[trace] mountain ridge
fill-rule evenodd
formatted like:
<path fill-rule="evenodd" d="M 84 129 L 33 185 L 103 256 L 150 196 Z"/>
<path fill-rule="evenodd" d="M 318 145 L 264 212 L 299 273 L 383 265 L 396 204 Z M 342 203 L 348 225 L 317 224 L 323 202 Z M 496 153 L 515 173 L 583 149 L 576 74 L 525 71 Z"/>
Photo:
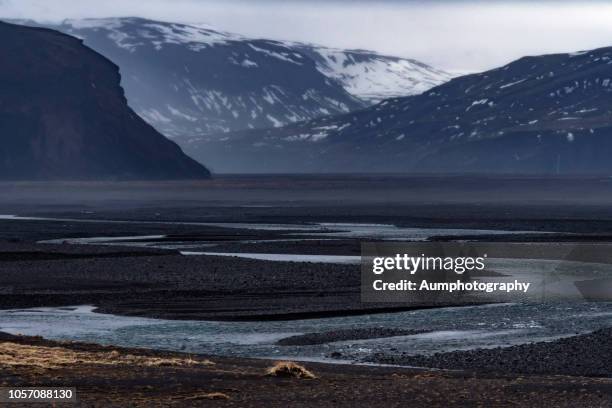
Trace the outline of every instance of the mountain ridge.
<path fill-rule="evenodd" d="M 207 144 L 210 151 L 230 151 L 246 163 L 240 171 L 285 172 L 290 165 L 304 172 L 359 172 L 371 170 L 382 172 L 439 173 L 575 174 L 612 174 L 612 164 L 607 158 L 612 150 L 612 46 L 581 52 L 524 57 L 496 69 L 455 78 L 420 95 L 388 99 L 373 107 L 352 113 L 293 124 L 282 128 L 245 132 L 233 135 L 226 146 Z M 261 162 L 264 153 L 267 159 Z"/>
<path fill-rule="evenodd" d="M 105 57 L 83 45 L 81 40 L 50 29 L 0 23 L 0 52 L 3 56 L 3 63 L 0 69 L 0 86 L 3 91 L 0 101 L 0 131 L 3 141 L 0 151 L 0 178 L 5 179 L 182 179 L 206 178 L 211 175 L 206 168 L 184 154 L 176 144 L 161 135 L 145 122 L 128 107 L 123 91 L 119 85 L 120 77 L 118 67 Z"/>
<path fill-rule="evenodd" d="M 67 20 L 61 23 L 45 25 L 84 39 L 85 43 L 108 57 L 121 67 L 128 101 L 138 114 L 163 133 L 183 144 L 198 143 L 199 139 L 230 131 L 278 126 L 303 120 L 353 111 L 366 107 L 381 98 L 393 95 L 419 92 L 449 78 L 448 74 L 412 60 L 356 50 L 347 51 L 298 42 L 251 38 L 203 26 L 151 20 L 135 17 Z M 343 62 L 331 68 L 331 61 L 342 58 Z M 31 21 L 20 21 L 24 24 L 39 24 Z"/>

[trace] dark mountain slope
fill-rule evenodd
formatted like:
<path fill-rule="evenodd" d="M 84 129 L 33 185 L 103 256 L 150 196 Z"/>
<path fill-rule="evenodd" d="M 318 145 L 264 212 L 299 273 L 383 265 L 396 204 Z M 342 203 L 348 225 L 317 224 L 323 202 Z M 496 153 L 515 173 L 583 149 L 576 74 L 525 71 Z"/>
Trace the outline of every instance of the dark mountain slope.
<path fill-rule="evenodd" d="M 200 161 L 224 169 L 242 166 L 232 155 L 222 156 L 207 153 L 207 142 L 229 140 L 225 132 L 283 126 L 291 123 L 350 112 L 371 106 L 384 98 L 411 95 L 422 92 L 449 79 L 449 74 L 412 59 L 377 54 L 371 51 L 335 49 L 311 44 L 250 38 L 213 29 L 206 26 L 157 21 L 132 17 L 66 20 L 57 24 L 39 23 L 29 20 L 12 20 L 19 24 L 51 28 L 82 39 L 85 44 L 108 58 L 119 66 L 128 103 L 142 118 L 162 133 L 176 142 L 190 155 Z"/>
<path fill-rule="evenodd" d="M 612 174 L 612 47 L 583 52 L 522 58 L 503 67 L 483 73 L 456 78 L 421 95 L 386 100 L 372 107 L 355 113 L 294 124 L 283 128 L 248 132 L 231 136 L 227 145 L 212 144 L 200 146 L 210 151 L 230 152 L 246 164 L 239 171 L 283 172 L 288 171 L 332 171 L 524 173 L 547 174 Z"/>
<path fill-rule="evenodd" d="M 191 25 L 129 17 L 117 18 L 66 20 L 61 23 L 46 26 L 83 39 L 85 44 L 109 58 L 120 66 L 123 84 L 130 106 L 140 115 L 164 134 L 187 146 L 210 134 L 249 129 L 273 127 L 324 116 L 344 113 L 368 106 L 390 96 L 404 96 L 422 92 L 449 79 L 449 74 L 412 59 L 381 55 L 370 51 L 334 49 L 310 44 L 249 38 L 199 25 Z M 37 26 L 42 24 L 29 20 L 14 20 L 20 24 Z"/>
<path fill-rule="evenodd" d="M 0 23 L 0 179 L 83 179 L 106 178 L 155 179 L 201 178 L 210 176 L 208 170 L 184 154 L 176 144 L 163 137 L 129 108 L 119 83 L 120 79 L 117 66 L 87 47 L 78 39 L 51 30 Z"/>
<path fill-rule="evenodd" d="M 119 65 L 123 76 L 122 84 L 126 91 L 130 106 L 144 119 L 166 135 L 185 145 L 207 135 L 234 130 L 270 127 L 332 114 L 343 113 L 366 106 L 364 102 L 346 92 L 343 87 L 318 71 L 314 61 L 298 51 L 280 42 L 247 38 L 198 26 L 156 21 L 139 18 L 108 18 L 100 19 L 68 20 L 52 28 L 83 39 L 88 46 L 101 53 Z"/>

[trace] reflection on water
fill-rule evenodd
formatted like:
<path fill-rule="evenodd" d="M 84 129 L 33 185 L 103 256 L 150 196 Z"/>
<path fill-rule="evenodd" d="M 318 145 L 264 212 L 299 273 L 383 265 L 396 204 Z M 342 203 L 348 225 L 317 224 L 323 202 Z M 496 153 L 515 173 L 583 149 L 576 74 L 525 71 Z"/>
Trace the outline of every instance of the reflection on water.
<path fill-rule="evenodd" d="M 427 354 L 451 350 L 501 346 L 548 340 L 591 331 L 612 325 L 612 303 L 553 303 L 548 304 L 504 304 L 455 308 L 446 308 L 384 314 L 290 321 L 250 322 L 173 321 L 93 313 L 90 306 L 66 308 L 44 308 L 0 311 L 0 331 L 30 335 L 41 335 L 54 339 L 66 339 L 118 345 L 164 349 L 218 355 L 261 357 L 288 357 L 305 360 L 323 360 L 333 352 L 359 359 L 373 352 L 393 350 L 415 354 Z M 365 327 L 379 327 L 423 330 L 428 332 L 415 335 L 353 341 L 346 341 L 310 346 L 279 346 L 274 343 L 281 338 L 299 334 Z"/>

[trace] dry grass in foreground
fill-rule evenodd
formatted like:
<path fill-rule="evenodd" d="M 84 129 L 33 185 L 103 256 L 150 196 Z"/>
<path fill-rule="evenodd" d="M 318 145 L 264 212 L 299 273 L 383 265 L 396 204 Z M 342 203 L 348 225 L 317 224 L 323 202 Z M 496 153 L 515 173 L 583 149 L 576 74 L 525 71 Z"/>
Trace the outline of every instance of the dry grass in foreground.
<path fill-rule="evenodd" d="M 365 408 L 381 406 L 381 395 L 386 408 L 482 407 L 597 408 L 612 408 L 612 384 L 609 378 L 597 378 L 550 376 L 524 376 L 502 373 L 478 373 L 455 371 L 426 371 L 407 368 L 342 365 L 310 363 L 320 380 L 304 380 L 315 377 L 313 373 L 300 365 L 289 361 L 270 362 L 265 360 L 215 357 L 215 365 L 209 367 L 202 357 L 162 351 L 129 349 L 82 343 L 61 343 L 38 338 L 5 336 L 0 343 L 0 385 L 15 387 L 50 386 L 69 386 L 77 388 L 80 405 L 84 407 L 204 407 L 285 408 L 295 406 L 314 408 Z M 273 377 L 263 377 L 264 372 Z"/>
<path fill-rule="evenodd" d="M 19 367 L 27 366 L 51 369 L 78 364 L 121 365 L 128 365 L 158 367 L 164 366 L 179 367 L 194 367 L 215 365 L 209 360 L 196 360 L 189 357 L 184 358 L 174 357 L 168 358 L 123 354 L 116 350 L 109 352 L 76 351 L 61 347 L 34 346 L 7 342 L 1 342 L 0 347 L 0 365 Z"/>
<path fill-rule="evenodd" d="M 318 378 L 311 372 L 304 367 L 294 362 L 288 361 L 278 361 L 275 365 L 271 367 L 266 370 L 266 375 L 270 376 L 283 377 L 291 377 L 307 379 L 314 379 Z"/>

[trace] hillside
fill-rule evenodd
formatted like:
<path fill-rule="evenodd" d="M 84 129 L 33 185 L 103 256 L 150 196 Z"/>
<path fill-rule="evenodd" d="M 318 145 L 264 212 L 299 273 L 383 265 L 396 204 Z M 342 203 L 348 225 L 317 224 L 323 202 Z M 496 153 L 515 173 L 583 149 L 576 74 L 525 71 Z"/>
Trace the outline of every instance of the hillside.
<path fill-rule="evenodd" d="M 345 172 L 360 171 L 431 173 L 590 174 L 612 174 L 612 137 L 612 47 L 583 52 L 526 57 L 494 70 L 455 78 L 420 95 L 386 100 L 372 107 L 358 112 L 294 124 L 283 128 L 248 132 L 231 135 L 231 141 L 224 145 L 212 143 L 200 147 L 216 154 L 230 152 L 244 164 L 238 171 L 280 172 Z"/>
<path fill-rule="evenodd" d="M 188 179 L 209 177 L 209 172 L 206 168 L 184 154 L 177 145 L 160 134 L 128 107 L 122 90 L 117 66 L 94 51 L 84 46 L 80 40 L 52 30 L 0 23 L 0 53 L 2 60 L 0 67 L 0 135 L 0 179 Z"/>

